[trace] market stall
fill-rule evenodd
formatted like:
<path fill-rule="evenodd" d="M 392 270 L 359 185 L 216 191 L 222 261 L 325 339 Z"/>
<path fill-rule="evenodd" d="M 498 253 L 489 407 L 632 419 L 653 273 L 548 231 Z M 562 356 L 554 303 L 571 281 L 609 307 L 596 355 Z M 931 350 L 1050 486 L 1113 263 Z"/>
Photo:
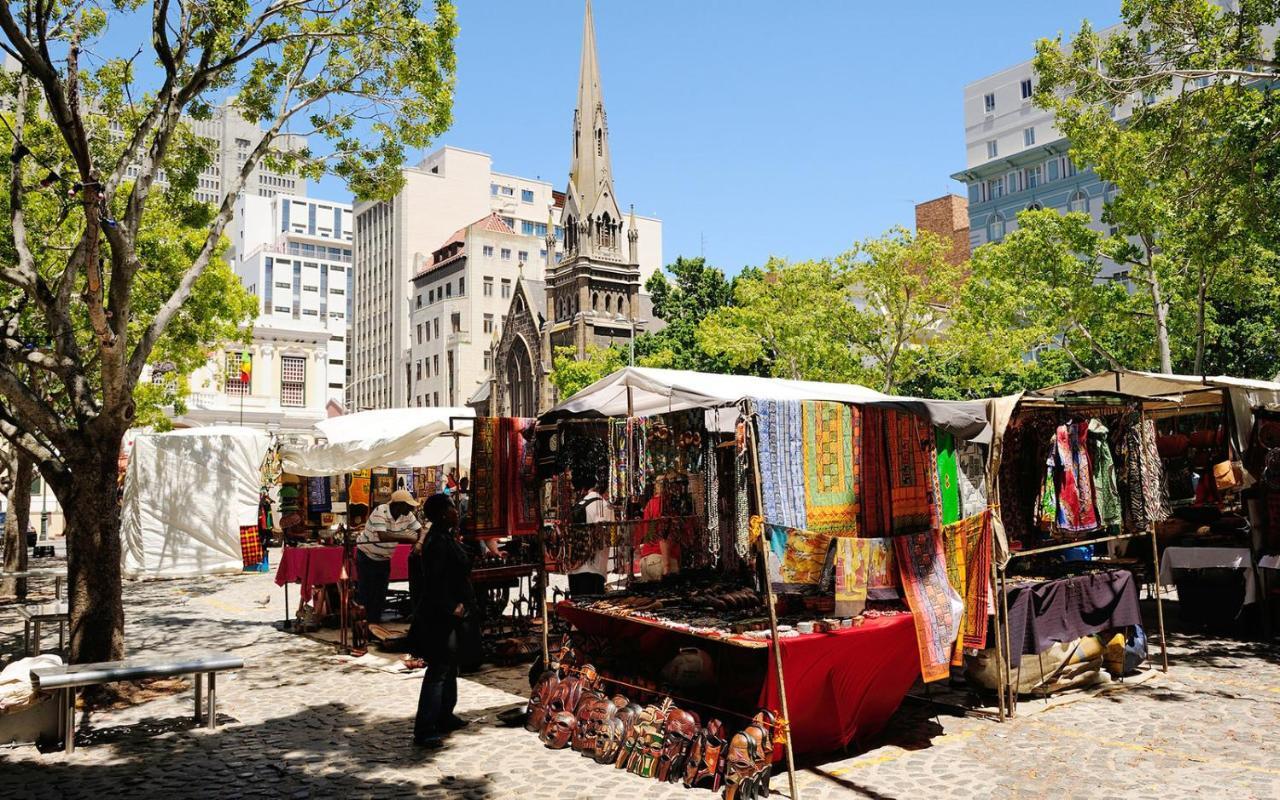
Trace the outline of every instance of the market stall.
<path fill-rule="evenodd" d="M 828 751 L 876 734 L 921 672 L 927 681 L 940 680 L 985 624 L 990 550 L 981 441 L 987 428 L 985 404 L 897 398 L 855 386 L 633 368 L 621 370 L 573 396 L 542 418 L 548 449 L 549 548 L 565 570 L 602 548 L 612 551 L 615 591 L 558 602 L 554 612 L 574 625 L 568 674 L 576 664 L 592 687 L 614 686 L 633 699 L 650 699 L 658 717 L 701 714 L 700 738 L 741 728 L 728 742 L 749 750 L 760 730 L 786 744 L 764 760 Z M 575 515 L 577 496 L 606 486 L 612 512 L 608 520 L 588 524 Z M 755 773 L 724 774 L 724 781 L 760 780 L 762 766 Z M 569 482 L 574 475 L 603 468 L 594 480 Z M 549 695 L 537 688 L 531 706 L 538 710 Z M 980 580 L 963 578 L 966 556 Z"/>

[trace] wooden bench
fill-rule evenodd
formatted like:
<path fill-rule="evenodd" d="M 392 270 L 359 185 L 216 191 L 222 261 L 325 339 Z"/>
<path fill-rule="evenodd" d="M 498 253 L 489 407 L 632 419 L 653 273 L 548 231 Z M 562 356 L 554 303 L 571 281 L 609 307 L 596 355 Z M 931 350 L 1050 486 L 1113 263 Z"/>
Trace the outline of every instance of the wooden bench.
<path fill-rule="evenodd" d="M 182 658 L 147 657 L 120 661 L 38 668 L 31 671 L 33 688 L 42 691 L 59 691 L 60 709 L 59 731 L 63 738 L 65 753 L 74 753 L 75 713 L 75 698 L 77 688 L 114 682 L 187 675 L 192 675 L 195 682 L 195 721 L 209 728 L 216 728 L 216 676 L 218 672 L 242 669 L 244 660 L 229 653 L 211 652 Z M 205 678 L 208 682 L 207 692 L 202 692 Z M 206 698 L 202 709 L 202 693 Z"/>

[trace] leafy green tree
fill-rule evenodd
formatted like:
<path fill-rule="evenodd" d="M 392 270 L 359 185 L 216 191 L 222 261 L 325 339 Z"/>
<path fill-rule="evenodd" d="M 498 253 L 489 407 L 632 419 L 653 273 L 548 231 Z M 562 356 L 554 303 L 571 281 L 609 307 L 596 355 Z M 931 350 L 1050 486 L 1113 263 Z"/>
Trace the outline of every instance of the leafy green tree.
<path fill-rule="evenodd" d="M 583 388 L 626 366 L 628 362 L 628 354 L 621 346 L 615 345 L 604 347 L 590 343 L 586 349 L 585 358 L 578 359 L 576 346 L 562 346 L 556 348 L 553 357 L 553 368 L 549 378 L 560 400 L 566 399 Z"/>
<path fill-rule="evenodd" d="M 637 355 L 641 357 L 655 357 L 667 368 L 723 373 L 728 371 L 729 366 L 725 359 L 711 356 L 697 344 L 697 327 L 707 315 L 733 302 L 734 282 L 727 279 L 721 270 L 706 264 L 702 257 L 678 258 L 664 269 L 673 279 L 668 281 L 663 271 L 655 272 L 645 285 L 652 298 L 654 314 L 667 324 L 660 331 L 639 335 L 636 342 Z"/>
<path fill-rule="evenodd" d="M 1148 329 L 1155 334 L 1160 369 L 1205 373 L 1214 330 L 1228 321 L 1214 318 L 1214 308 L 1244 302 L 1236 288 L 1270 280 L 1259 272 L 1275 264 L 1271 255 L 1280 239 L 1280 100 L 1271 89 L 1280 77 L 1280 69 L 1265 32 L 1280 19 L 1280 7 L 1269 1 L 1222 4 L 1201 0 L 1127 0 L 1122 5 L 1123 31 L 1103 36 L 1085 23 L 1066 49 L 1060 38 L 1038 42 L 1035 64 L 1038 75 L 1037 104 L 1055 113 L 1057 127 L 1072 141 L 1071 157 L 1117 187 L 1119 196 L 1107 206 L 1107 217 L 1126 242 L 1115 244 L 1110 256 L 1130 270 L 1132 280 L 1149 294 Z M 1238 317 L 1230 323 L 1255 328 L 1255 321 Z M 1232 338 L 1255 339 L 1244 329 Z"/>
<path fill-rule="evenodd" d="M 72 661 L 110 660 L 123 654 L 117 461 L 123 434 L 138 416 L 135 392 L 144 369 L 161 350 L 175 363 L 195 354 L 191 345 L 204 336 L 199 307 L 186 307 L 201 279 L 219 259 L 226 226 L 249 176 L 260 166 L 315 178 L 327 171 L 344 178 L 359 198 L 387 198 L 399 189 L 405 149 L 422 147 L 449 125 L 454 69 L 455 10 L 443 0 L 426 13 L 418 0 L 275 0 L 259 3 L 218 0 L 198 3 L 157 0 L 147 16 L 133 3 L 12 2 L 0 4 L 0 36 L 17 69 L 3 77 L 10 139 L 8 219 L 0 261 L 2 344 L 0 351 L 0 435 L 31 458 L 60 501 L 67 520 Z M 199 172 L 213 162 L 209 144 L 194 134 L 189 121 L 206 119 L 222 97 L 233 97 L 236 110 L 264 131 L 236 171 L 221 176 L 223 195 L 212 207 L 195 200 Z M 174 238 L 148 235 L 169 220 L 183 233 Z M 324 147 L 302 145 L 285 134 L 301 135 Z M 155 63 L 155 72 L 138 73 L 136 63 Z M 196 324 L 185 330 L 179 321 L 185 312 Z"/>

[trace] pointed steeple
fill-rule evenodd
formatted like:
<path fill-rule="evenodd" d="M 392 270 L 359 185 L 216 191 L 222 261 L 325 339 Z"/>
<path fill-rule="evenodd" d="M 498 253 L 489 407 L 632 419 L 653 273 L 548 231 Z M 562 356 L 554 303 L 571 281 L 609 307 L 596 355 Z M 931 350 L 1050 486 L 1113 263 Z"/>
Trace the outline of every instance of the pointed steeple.
<path fill-rule="evenodd" d="M 590 0 L 586 0 L 578 96 L 573 125 L 573 146 L 565 211 L 566 221 L 566 248 L 583 255 L 618 256 L 622 220 L 613 187 L 607 124 L 596 51 L 594 25 Z"/>

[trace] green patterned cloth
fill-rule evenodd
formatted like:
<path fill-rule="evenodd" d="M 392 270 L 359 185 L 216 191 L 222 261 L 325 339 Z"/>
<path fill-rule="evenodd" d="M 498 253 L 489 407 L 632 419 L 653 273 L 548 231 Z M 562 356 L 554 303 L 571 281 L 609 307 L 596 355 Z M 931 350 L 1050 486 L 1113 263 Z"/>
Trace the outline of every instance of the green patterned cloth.
<path fill-rule="evenodd" d="M 1104 527 L 1118 531 L 1122 524 L 1122 507 L 1120 495 L 1117 487 L 1115 466 L 1108 438 L 1109 430 L 1098 418 L 1090 419 L 1088 430 L 1090 448 L 1092 452 L 1093 480 L 1096 496 L 1096 505 L 1099 515 L 1099 520 Z"/>
<path fill-rule="evenodd" d="M 936 432 L 937 465 L 941 512 L 941 524 L 948 525 L 957 522 L 960 518 L 960 500 L 958 470 L 954 438 L 952 434 L 939 428 Z"/>

